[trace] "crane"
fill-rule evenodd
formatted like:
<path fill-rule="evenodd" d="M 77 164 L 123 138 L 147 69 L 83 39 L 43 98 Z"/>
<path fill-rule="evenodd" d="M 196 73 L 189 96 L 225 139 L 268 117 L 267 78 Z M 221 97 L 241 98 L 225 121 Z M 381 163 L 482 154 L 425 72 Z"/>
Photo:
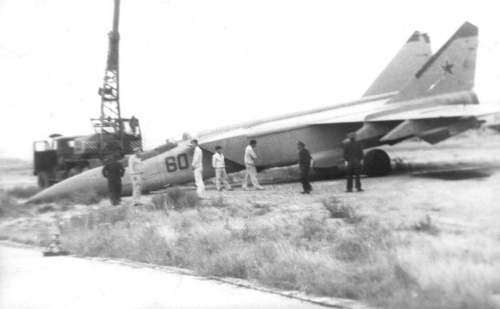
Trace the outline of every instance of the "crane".
<path fill-rule="evenodd" d="M 138 119 L 133 116 L 129 118 L 122 118 L 120 106 L 119 75 L 119 47 L 120 35 L 118 31 L 120 6 L 120 0 L 114 0 L 114 7 L 112 31 L 108 33 L 109 41 L 108 52 L 103 84 L 98 93 L 101 99 L 100 117 L 91 119 L 95 134 L 80 136 L 63 136 L 59 134 L 51 134 L 51 143 L 44 141 L 34 141 L 34 175 L 38 176 L 39 187 L 45 188 L 63 180 L 90 169 L 103 165 L 104 160 L 110 155 L 118 154 L 122 157 L 127 154 L 132 154 L 134 148 L 142 148 L 142 137 Z"/>
<path fill-rule="evenodd" d="M 120 0 L 114 0 L 113 26 L 112 31 L 108 33 L 109 41 L 107 60 L 104 77 L 103 85 L 98 92 L 101 97 L 101 117 L 92 119 L 93 125 L 99 137 L 99 145 L 101 153 L 115 152 L 119 149 L 125 154 L 132 153 L 133 149 L 137 147 L 142 148 L 142 142 L 138 120 L 134 117 L 127 119 L 121 117 L 119 83 L 119 49 L 120 35 L 118 30 L 119 24 Z M 133 136 L 124 135 L 126 130 Z"/>

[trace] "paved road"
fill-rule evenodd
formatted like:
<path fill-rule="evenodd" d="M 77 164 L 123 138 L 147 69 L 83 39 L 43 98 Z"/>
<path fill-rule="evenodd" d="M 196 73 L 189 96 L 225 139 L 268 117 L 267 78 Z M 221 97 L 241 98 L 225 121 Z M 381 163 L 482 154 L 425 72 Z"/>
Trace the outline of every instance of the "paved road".
<path fill-rule="evenodd" d="M 192 276 L 168 273 L 159 270 L 144 268 L 134 268 L 127 266 L 71 257 L 43 257 L 40 251 L 4 245 L 0 244 L 0 308 L 5 309 L 53 309 L 62 308 L 66 309 L 81 308 L 89 309 L 104 308 L 145 308 L 149 309 L 158 308 L 292 308 L 326 308 L 321 306 L 277 295 L 206 280 Z"/>

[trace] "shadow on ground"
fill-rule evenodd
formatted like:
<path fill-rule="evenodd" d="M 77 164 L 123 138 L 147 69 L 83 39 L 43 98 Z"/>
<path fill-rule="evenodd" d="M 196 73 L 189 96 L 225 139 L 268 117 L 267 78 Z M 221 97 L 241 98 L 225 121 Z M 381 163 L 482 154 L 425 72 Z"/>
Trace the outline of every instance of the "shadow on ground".
<path fill-rule="evenodd" d="M 458 169 L 453 169 L 432 171 L 428 171 L 412 173 L 412 176 L 433 178 L 452 181 L 473 179 L 478 178 L 487 178 L 491 176 L 500 170 L 499 168 L 483 167 L 478 167 L 474 168 Z"/>

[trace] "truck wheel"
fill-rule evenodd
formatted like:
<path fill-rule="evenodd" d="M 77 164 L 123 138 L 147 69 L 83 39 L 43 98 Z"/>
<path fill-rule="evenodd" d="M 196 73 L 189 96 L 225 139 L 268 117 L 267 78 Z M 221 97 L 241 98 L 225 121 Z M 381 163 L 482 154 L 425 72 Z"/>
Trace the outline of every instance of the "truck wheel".
<path fill-rule="evenodd" d="M 384 151 L 380 149 L 372 149 L 365 155 L 364 162 L 363 166 L 365 174 L 371 177 L 376 176 L 385 176 L 390 172 L 391 168 L 391 163 L 389 155 Z"/>
<path fill-rule="evenodd" d="M 43 189 L 50 187 L 52 184 L 52 182 L 49 177 L 48 173 L 44 172 L 42 172 L 38 174 L 38 186 Z"/>

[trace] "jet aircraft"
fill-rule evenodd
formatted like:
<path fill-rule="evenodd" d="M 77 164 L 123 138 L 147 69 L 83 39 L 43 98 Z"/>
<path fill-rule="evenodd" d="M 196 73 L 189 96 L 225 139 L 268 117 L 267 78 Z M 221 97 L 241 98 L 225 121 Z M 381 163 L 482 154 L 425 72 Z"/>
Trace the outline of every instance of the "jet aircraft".
<path fill-rule="evenodd" d="M 466 21 L 447 42 L 436 53 L 432 55 L 429 37 L 417 31 L 413 33 L 401 49 L 360 99 L 345 103 L 221 128 L 200 133 L 197 138 L 203 151 L 204 178 L 214 177 L 215 173 L 211 165 L 211 158 L 217 145 L 223 146 L 228 173 L 244 169 L 244 151 L 250 140 L 257 140 L 258 169 L 292 165 L 297 163 L 296 142 L 300 140 L 307 145 L 313 159 L 313 169 L 318 170 L 329 170 L 344 164 L 342 157 L 344 140 L 348 132 L 354 131 L 365 149 L 369 149 L 364 160 L 364 172 L 370 176 L 380 176 L 389 173 L 391 167 L 390 158 L 386 152 L 375 147 L 383 145 L 393 145 L 413 137 L 435 144 L 479 125 L 482 117 L 499 111 L 486 109 L 480 105 L 478 97 L 474 91 L 474 84 L 478 38 L 478 28 Z M 193 156 L 193 149 L 188 140 L 169 143 L 144 153 L 143 158 L 145 169 L 144 192 L 161 189 L 168 185 L 182 184 L 193 181 L 194 177 L 190 167 Z M 65 180 L 33 196 L 28 202 L 33 202 L 64 195 L 77 190 L 106 191 L 107 184 L 101 173 L 101 168 L 96 168 Z M 123 195 L 131 195 L 131 184 L 128 169 L 123 180 Z"/>

